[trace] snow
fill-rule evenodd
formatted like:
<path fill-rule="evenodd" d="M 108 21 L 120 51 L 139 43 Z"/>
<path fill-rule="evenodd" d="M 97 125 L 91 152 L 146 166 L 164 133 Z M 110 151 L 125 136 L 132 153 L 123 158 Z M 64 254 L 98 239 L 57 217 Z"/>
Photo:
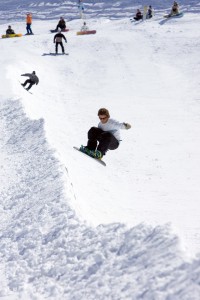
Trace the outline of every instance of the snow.
<path fill-rule="evenodd" d="M 4 33 L 10 23 L 17 33 L 25 33 L 24 13 L 33 9 L 33 36 L 0 40 L 0 83 L 0 180 L 0 217 L 0 299 L 153 299 L 200 299 L 200 223 L 199 148 L 200 144 L 199 83 L 199 1 L 182 1 L 181 6 L 185 13 L 182 18 L 165 20 L 162 16 L 171 5 L 171 1 L 151 1 L 155 11 L 154 19 L 132 24 L 128 19 L 139 3 L 105 1 L 85 2 L 87 23 L 90 29 L 98 30 L 95 35 L 81 36 L 76 35 L 82 24 L 78 14 L 76 2 L 34 1 L 10 1 L 9 6 L 7 1 L 2 0 L 0 6 L 0 33 Z M 108 108 L 112 118 L 132 124 L 132 129 L 122 131 L 122 142 L 117 150 L 108 152 L 104 159 L 108 166 L 104 167 L 74 150 L 73 146 L 86 145 L 88 128 L 98 125 L 97 110 L 102 107 Z M 49 30 L 54 28 L 64 7 L 69 14 L 67 25 L 70 30 L 66 35 L 68 43 L 64 45 L 69 56 L 49 56 L 44 54 L 54 51 L 53 36 Z M 31 95 L 19 85 L 26 78 L 19 75 L 35 70 L 41 82 L 31 89 Z"/>

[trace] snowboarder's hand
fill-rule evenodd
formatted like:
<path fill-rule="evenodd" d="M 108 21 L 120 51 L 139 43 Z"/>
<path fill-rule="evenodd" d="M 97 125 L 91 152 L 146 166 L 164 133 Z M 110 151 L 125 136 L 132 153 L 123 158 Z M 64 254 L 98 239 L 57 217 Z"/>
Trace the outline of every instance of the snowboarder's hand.
<path fill-rule="evenodd" d="M 131 127 L 132 126 L 128 123 L 124 123 L 125 129 L 130 129 Z"/>

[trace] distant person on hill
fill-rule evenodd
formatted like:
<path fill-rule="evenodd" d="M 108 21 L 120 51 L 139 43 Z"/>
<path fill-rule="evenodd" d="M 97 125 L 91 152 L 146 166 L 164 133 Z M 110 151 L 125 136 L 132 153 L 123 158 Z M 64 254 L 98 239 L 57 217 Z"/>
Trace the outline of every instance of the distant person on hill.
<path fill-rule="evenodd" d="M 179 6 L 177 2 L 175 1 L 174 1 L 170 15 L 170 16 L 175 15 L 179 13 Z"/>
<path fill-rule="evenodd" d="M 121 123 L 115 120 L 110 118 L 110 116 L 109 111 L 105 108 L 101 108 L 98 112 L 98 116 L 100 121 L 98 125 L 98 127 L 92 127 L 88 132 L 88 140 L 87 145 L 86 147 L 82 146 L 81 145 L 80 151 L 84 152 L 89 155 L 94 157 L 100 159 L 105 155 L 108 150 L 114 150 L 118 148 L 121 139 L 120 136 L 120 130 L 123 129 L 130 129 L 131 125 L 127 123 Z"/>
<path fill-rule="evenodd" d="M 31 73 L 27 73 L 20 75 L 22 76 L 26 76 L 30 78 L 28 79 L 22 84 L 21 84 L 24 88 L 29 82 L 29 85 L 27 89 L 26 87 L 27 92 L 35 83 L 37 85 L 39 83 L 39 79 L 36 75 L 36 72 L 34 71 Z"/>
<path fill-rule="evenodd" d="M 32 14 L 31 13 L 27 13 L 26 18 L 26 28 L 28 36 L 29 34 L 33 34 L 31 27 L 32 23 Z"/>
<path fill-rule="evenodd" d="M 153 17 L 153 10 L 151 5 L 150 4 L 147 10 L 146 20 L 147 19 L 149 19 Z"/>
<path fill-rule="evenodd" d="M 62 39 L 64 39 L 67 44 L 67 40 L 66 37 L 61 33 L 61 29 L 60 32 L 55 35 L 54 38 L 54 43 L 56 44 L 55 47 L 55 51 L 57 55 L 58 51 L 58 45 L 60 45 L 62 49 L 62 53 L 64 54 L 65 52 L 64 45 L 63 47 Z"/>
<path fill-rule="evenodd" d="M 86 26 L 86 22 L 84 22 L 82 28 L 81 26 L 81 31 L 88 31 L 89 29 L 87 25 Z"/>
<path fill-rule="evenodd" d="M 7 30 L 6 31 L 6 35 L 13 34 L 15 34 L 14 30 L 12 29 L 10 25 L 9 25 Z"/>
<path fill-rule="evenodd" d="M 135 17 L 133 19 L 137 21 L 143 19 L 143 16 L 140 10 L 138 9 L 137 9 Z"/>
<path fill-rule="evenodd" d="M 66 23 L 63 17 L 60 17 L 60 19 L 57 25 L 56 30 L 57 32 L 60 27 L 61 30 L 65 30 L 66 28 Z"/>

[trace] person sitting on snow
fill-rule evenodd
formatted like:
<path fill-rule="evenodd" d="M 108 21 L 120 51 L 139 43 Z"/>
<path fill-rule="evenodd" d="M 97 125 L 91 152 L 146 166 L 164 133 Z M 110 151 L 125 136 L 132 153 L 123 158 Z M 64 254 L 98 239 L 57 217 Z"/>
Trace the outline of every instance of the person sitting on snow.
<path fill-rule="evenodd" d="M 127 123 L 120 123 L 120 122 L 110 118 L 110 116 L 109 111 L 105 108 L 100 108 L 98 112 L 98 116 L 100 121 L 98 125 L 98 127 L 92 127 L 88 132 L 88 140 L 87 145 L 86 147 L 82 146 L 81 145 L 80 151 L 84 152 L 89 155 L 94 157 L 100 159 L 105 155 L 108 150 L 114 150 L 118 148 L 120 143 L 121 138 L 120 137 L 120 130 L 123 129 L 130 129 L 131 125 Z"/>
<path fill-rule="evenodd" d="M 143 16 L 140 10 L 138 8 L 135 16 L 134 19 L 134 20 L 139 21 L 137 20 L 143 19 Z"/>
<path fill-rule="evenodd" d="M 149 19 L 153 17 L 153 10 L 151 5 L 149 5 L 146 16 L 146 19 Z"/>
<path fill-rule="evenodd" d="M 88 31 L 89 29 L 87 25 L 86 26 L 86 22 L 84 22 L 82 28 L 81 26 L 81 31 Z"/>
<path fill-rule="evenodd" d="M 179 6 L 177 2 L 175 0 L 174 3 L 172 7 L 172 9 L 170 15 L 175 15 L 179 13 Z"/>
<path fill-rule="evenodd" d="M 7 30 L 6 31 L 6 35 L 13 34 L 15 34 L 14 30 L 12 29 L 10 25 L 9 25 Z"/>
<path fill-rule="evenodd" d="M 60 19 L 57 25 L 56 30 L 57 32 L 60 27 L 61 30 L 65 30 L 66 28 L 66 23 L 63 17 L 60 17 Z"/>
<path fill-rule="evenodd" d="M 29 85 L 27 89 L 26 87 L 27 92 L 32 86 L 32 85 L 36 84 L 36 86 L 39 82 L 39 78 L 36 76 L 36 72 L 34 71 L 31 73 L 27 73 L 20 75 L 22 76 L 26 76 L 30 78 L 28 79 L 22 84 L 21 84 L 24 88 L 29 82 Z"/>

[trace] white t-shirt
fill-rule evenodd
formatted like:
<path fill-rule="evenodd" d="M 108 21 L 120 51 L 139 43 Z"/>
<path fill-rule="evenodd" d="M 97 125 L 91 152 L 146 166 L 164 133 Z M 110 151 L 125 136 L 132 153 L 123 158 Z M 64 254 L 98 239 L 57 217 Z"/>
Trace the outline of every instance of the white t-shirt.
<path fill-rule="evenodd" d="M 113 119 L 111 119 L 109 118 L 107 122 L 104 125 L 101 121 L 98 125 L 98 128 L 102 129 L 103 131 L 107 131 L 113 134 L 118 141 L 120 141 L 121 140 L 120 135 L 120 129 L 126 129 L 125 125 L 123 124 L 125 123 L 121 123 Z"/>

